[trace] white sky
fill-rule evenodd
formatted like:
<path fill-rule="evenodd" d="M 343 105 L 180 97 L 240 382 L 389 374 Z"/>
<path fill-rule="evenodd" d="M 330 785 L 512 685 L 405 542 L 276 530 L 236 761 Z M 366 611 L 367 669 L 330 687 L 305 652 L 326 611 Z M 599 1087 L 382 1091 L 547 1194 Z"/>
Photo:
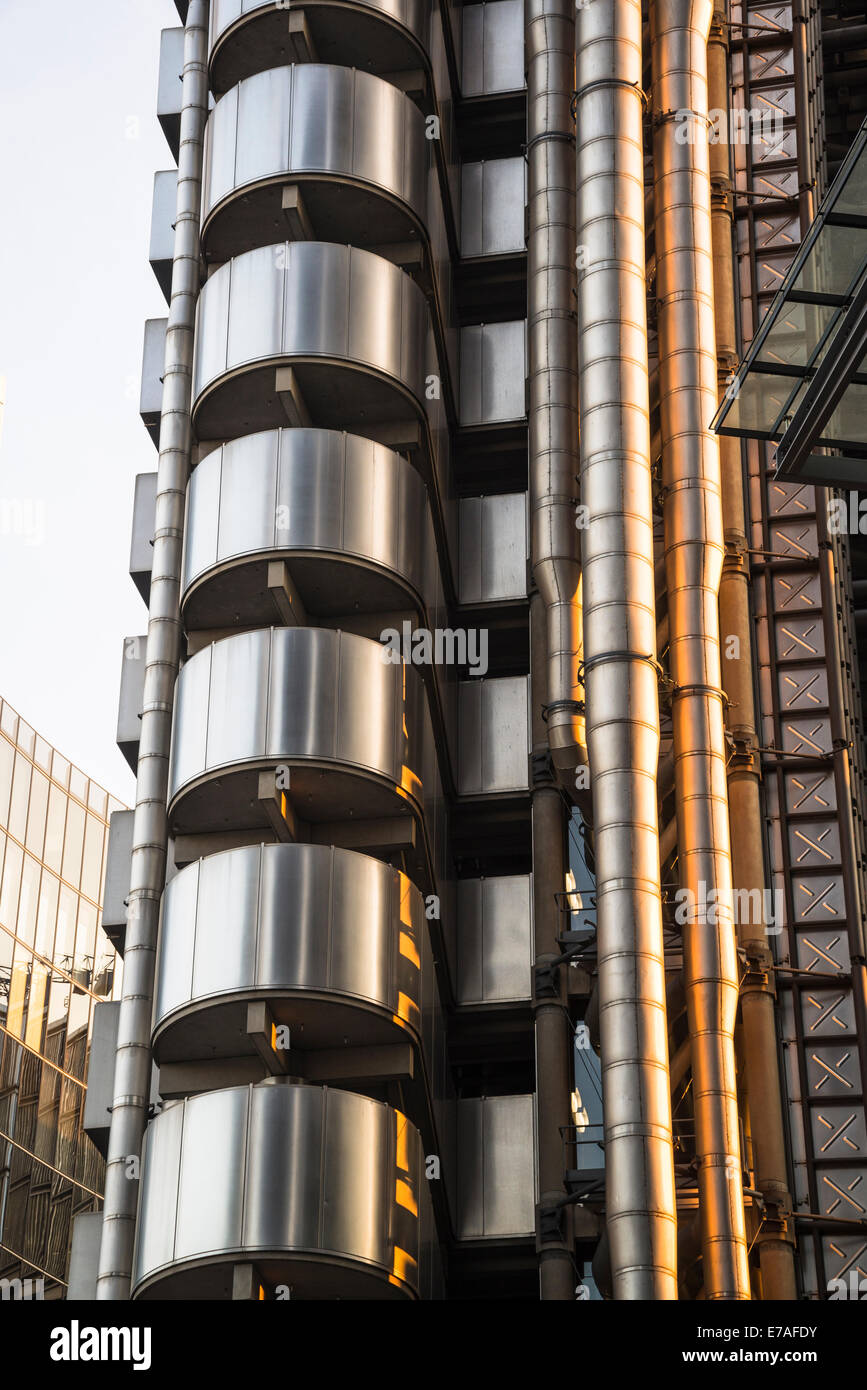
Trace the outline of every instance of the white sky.
<path fill-rule="evenodd" d="M 0 451 L 0 694 L 54 746 L 128 805 L 134 800 L 134 779 L 114 744 L 123 636 L 146 631 L 146 611 L 128 575 L 134 476 L 156 468 L 157 456 L 137 413 L 144 319 L 167 315 L 167 308 L 147 260 L 153 173 L 174 163 L 155 116 L 160 30 L 181 23 L 170 0 L 0 0 L 0 377 L 6 376 L 6 402 Z"/>

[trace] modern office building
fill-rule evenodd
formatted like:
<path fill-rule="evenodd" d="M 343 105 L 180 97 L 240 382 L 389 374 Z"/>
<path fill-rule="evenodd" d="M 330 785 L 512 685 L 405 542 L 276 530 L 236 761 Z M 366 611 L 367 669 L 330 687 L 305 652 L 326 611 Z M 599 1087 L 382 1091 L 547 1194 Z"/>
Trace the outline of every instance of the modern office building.
<path fill-rule="evenodd" d="M 824 490 L 779 480 L 763 443 L 715 436 L 716 407 L 811 222 L 828 177 L 823 122 L 848 144 L 852 119 L 823 77 L 822 12 L 792 3 L 637 0 L 312 0 L 295 4 L 192 0 L 163 38 L 157 114 L 178 167 L 156 174 L 151 259 L 169 314 L 146 325 L 142 414 L 160 458 L 136 486 L 131 572 L 148 606 L 147 632 L 125 643 L 118 740 L 138 774 L 136 811 L 111 828 L 124 912 L 110 927 L 124 958 L 103 1217 L 90 1220 L 90 1291 L 102 1299 L 826 1298 L 831 1279 L 866 1267 L 867 1164 L 862 723 L 846 535 L 826 535 Z"/>
<path fill-rule="evenodd" d="M 0 701 L 0 1092 L 0 1276 L 5 1298 L 29 1292 L 31 1297 L 63 1298 L 67 1287 L 72 1220 L 77 1214 L 94 1212 L 101 1199 L 105 1164 L 85 1131 L 86 1078 L 95 1007 L 120 995 L 121 973 L 115 953 L 100 929 L 109 817 L 121 805 L 50 746 L 4 701 Z"/>

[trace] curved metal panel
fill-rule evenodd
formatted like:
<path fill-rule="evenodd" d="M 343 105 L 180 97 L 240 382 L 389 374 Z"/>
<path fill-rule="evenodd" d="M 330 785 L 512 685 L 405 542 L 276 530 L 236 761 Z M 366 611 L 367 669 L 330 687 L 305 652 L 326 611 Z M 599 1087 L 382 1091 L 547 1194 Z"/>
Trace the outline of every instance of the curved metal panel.
<path fill-rule="evenodd" d="M 280 1001 L 315 994 L 381 1011 L 393 1032 L 407 1026 L 420 1033 L 424 977 L 432 970 L 422 896 L 406 875 L 378 859 L 334 847 L 306 844 L 277 844 L 235 849 L 206 858 L 181 870 L 165 889 L 158 961 L 154 1015 L 155 1047 L 160 1063 L 177 1051 L 166 1029 L 208 999 L 222 1003 L 234 996 L 271 998 L 276 1017 Z M 345 1026 L 340 1024 L 340 1036 L 329 1036 L 329 1021 L 306 1019 L 299 1045 L 342 1045 Z M 196 1042 L 208 1054 L 212 1046 L 206 1016 L 198 1012 Z"/>
<path fill-rule="evenodd" d="M 422 1159 L 420 1134 L 399 1111 L 361 1095 L 311 1086 L 269 1083 L 216 1091 L 168 1106 L 147 1128 L 134 1276 L 136 1297 L 231 1297 L 231 1264 L 251 1258 L 265 1283 L 279 1283 L 291 1272 L 290 1282 L 304 1297 L 320 1296 L 324 1276 L 329 1297 L 418 1296 L 418 1272 L 421 1249 L 419 1205 Z"/>
<path fill-rule="evenodd" d="M 169 795 L 172 802 L 186 783 L 215 770 L 243 764 L 302 760 L 337 761 L 384 780 L 394 789 L 401 788 L 421 805 L 422 769 L 426 739 L 424 692 L 416 670 L 386 661 L 387 651 L 377 642 L 340 631 L 311 628 L 288 628 L 259 631 L 224 639 L 194 656 L 182 669 L 177 684 Z"/>
<path fill-rule="evenodd" d="M 365 0 L 361 3 L 349 3 L 345 0 L 310 0 L 304 7 L 306 27 L 319 58 L 349 67 L 362 61 L 386 73 L 417 66 L 420 60 L 428 67 L 431 0 Z M 290 39 L 288 5 L 258 0 L 214 0 L 211 7 L 210 48 L 211 83 L 215 92 L 222 93 L 242 79 L 300 56 Z"/>
<path fill-rule="evenodd" d="M 219 261 L 273 238 L 262 228 L 285 227 L 281 197 L 287 181 L 302 181 L 305 213 L 313 227 L 327 228 L 332 240 L 364 245 L 364 240 L 406 239 L 427 225 L 428 172 L 433 162 L 433 142 L 426 139 L 424 117 L 419 108 L 395 86 L 370 73 L 351 68 L 308 64 L 269 69 L 241 82 L 217 103 L 208 121 L 203 190 L 203 246 L 207 255 Z M 368 196 L 345 197 L 345 182 L 363 186 Z"/>
<path fill-rule="evenodd" d="M 431 326 L 423 293 L 405 273 L 385 259 L 358 248 L 319 242 L 293 242 L 249 250 L 220 267 L 204 285 L 199 299 L 194 370 L 194 409 L 197 419 L 202 416 L 203 394 L 227 375 L 244 368 L 269 369 L 259 399 L 251 407 L 240 393 L 232 410 L 204 419 L 200 437 L 228 436 L 249 431 L 256 423 L 249 413 L 267 411 L 275 420 L 282 411 L 274 386 L 273 367 L 285 359 L 324 361 L 335 367 L 360 369 L 365 375 L 355 388 L 361 399 L 360 409 L 384 409 L 378 402 L 384 393 L 385 418 L 406 412 L 406 393 L 412 397 L 417 414 L 424 415 L 426 345 Z M 326 381 L 312 378 L 310 367 L 302 385 L 312 409 L 340 409 L 340 397 L 348 388 L 332 376 Z"/>
<path fill-rule="evenodd" d="M 267 554 L 288 560 L 319 552 L 345 562 L 332 580 L 323 576 L 323 568 L 299 567 L 294 577 L 308 612 L 342 611 L 353 604 L 346 591 L 346 562 L 356 561 L 384 572 L 402 588 L 353 585 L 356 605 L 401 607 L 407 586 L 426 607 L 437 607 L 441 590 L 432 524 L 425 487 L 417 471 L 401 456 L 375 442 L 343 432 L 297 428 L 244 436 L 208 454 L 195 471 L 189 485 L 183 580 L 184 605 L 196 617 L 203 604 L 210 613 L 206 596 L 190 604 L 189 589 L 211 571 L 237 566 Z M 244 580 L 235 579 L 232 605 L 243 621 L 256 614 L 247 612 Z M 194 626 L 216 626 L 215 622 L 195 621 Z"/>

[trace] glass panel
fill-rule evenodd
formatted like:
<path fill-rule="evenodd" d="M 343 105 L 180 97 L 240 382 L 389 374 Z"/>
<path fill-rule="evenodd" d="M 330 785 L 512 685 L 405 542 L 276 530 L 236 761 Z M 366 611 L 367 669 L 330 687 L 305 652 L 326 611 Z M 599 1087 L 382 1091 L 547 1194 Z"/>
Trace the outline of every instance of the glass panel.
<path fill-rule="evenodd" d="M 864 148 L 853 166 L 843 188 L 833 204 L 833 212 L 838 213 L 847 213 L 863 216 L 867 207 L 867 147 Z"/>
<path fill-rule="evenodd" d="M 0 926 L 0 1024 L 5 1024 L 8 1007 L 12 963 L 14 952 L 14 940 L 11 934 Z"/>
<path fill-rule="evenodd" d="M 0 711 L 0 730 L 8 735 L 13 742 L 16 741 L 18 718 L 16 713 L 8 704 L 4 702 Z"/>
<path fill-rule="evenodd" d="M 64 1060 L 64 1067 L 73 1077 L 84 1079 L 87 1051 L 87 1034 L 91 1001 L 89 994 L 73 988 L 71 992 L 68 1027 Z"/>
<path fill-rule="evenodd" d="M 60 884 L 59 880 L 45 869 L 42 874 L 35 944 L 35 950 L 49 959 L 53 958 L 53 950 Z"/>
<path fill-rule="evenodd" d="M 85 838 L 81 885 L 81 891 L 95 902 L 99 902 L 101 881 L 103 846 L 105 835 L 105 828 L 102 822 L 92 815 L 88 815 Z"/>
<path fill-rule="evenodd" d="M 75 935 L 78 907 L 78 897 L 67 887 L 62 884 L 60 894 L 54 961 L 59 967 L 70 974 L 72 970 Z"/>
<path fill-rule="evenodd" d="M 49 791 L 49 782 L 47 777 L 37 769 L 33 769 L 32 776 L 26 838 L 26 846 L 35 856 L 42 858 L 47 806 Z"/>
<path fill-rule="evenodd" d="M 36 1051 L 41 1051 L 43 1043 L 43 1032 L 47 1014 L 49 973 L 48 968 L 40 962 L 35 961 L 32 968 L 26 1025 L 25 1042 Z"/>
<path fill-rule="evenodd" d="M 0 825 L 7 826 L 7 815 L 11 793 L 15 754 L 13 746 L 4 738 L 0 736 Z"/>
<path fill-rule="evenodd" d="M 0 923 L 13 933 L 16 928 L 21 871 L 23 862 L 23 852 L 13 841 L 8 841 L 4 863 L 2 890 L 0 894 Z"/>
<path fill-rule="evenodd" d="M 839 311 L 830 306 L 795 303 L 785 303 L 761 348 L 760 361 L 801 367 L 805 367 L 810 357 L 831 321 Z"/>
<path fill-rule="evenodd" d="M 48 1021 L 48 1036 L 51 1041 L 50 1056 L 60 1066 L 63 1061 L 63 1045 L 67 1014 L 69 1004 L 70 984 L 62 977 L 54 973 L 49 998 Z M 55 1052 L 56 1040 L 60 1047 Z"/>
<path fill-rule="evenodd" d="M 88 807 L 104 820 L 106 817 L 106 809 L 107 795 L 103 788 L 91 780 L 89 785 L 88 798 Z"/>
<path fill-rule="evenodd" d="M 847 293 L 856 274 L 863 265 L 867 251 L 867 234 L 861 229 L 846 227 L 830 226 L 826 224 L 819 235 L 792 287 L 796 291 L 842 295 Z"/>
<path fill-rule="evenodd" d="M 68 804 L 66 830 L 62 866 L 62 877 L 75 887 L 79 886 L 85 822 L 85 811 L 71 800 Z"/>
<path fill-rule="evenodd" d="M 20 1038 L 22 1034 L 32 955 L 20 943 L 16 943 L 11 975 L 7 1022 L 8 1029 L 15 1037 Z"/>
<path fill-rule="evenodd" d="M 70 772 L 70 782 L 69 784 L 70 792 L 83 802 L 87 800 L 87 793 L 88 779 L 80 770 L 73 766 Z"/>
<path fill-rule="evenodd" d="M 47 772 L 50 772 L 51 758 L 52 750 L 49 744 L 43 739 L 37 735 L 35 742 L 34 759 L 38 766 Z"/>
<path fill-rule="evenodd" d="M 774 431 L 778 421 L 785 412 L 789 398 L 800 384 L 798 379 L 750 371 L 741 384 L 737 397 L 733 401 L 726 422 L 727 427 L 757 434 L 768 434 Z"/>
<path fill-rule="evenodd" d="M 8 831 L 23 844 L 25 837 L 27 810 L 32 767 L 30 762 L 19 752 L 16 756 L 11 800 L 8 823 Z"/>
<path fill-rule="evenodd" d="M 63 840 L 67 801 L 66 795 L 53 785 L 50 790 L 45 841 L 42 861 L 55 872 L 59 874 L 61 869 L 63 850 Z"/>
<path fill-rule="evenodd" d="M 39 882 L 41 871 L 38 861 L 29 855 L 25 855 L 22 874 L 17 919 L 17 935 L 30 946 L 34 945 L 39 891 Z"/>
<path fill-rule="evenodd" d="M 867 445 L 867 386 L 852 383 L 847 388 L 838 406 L 829 419 L 822 433 L 822 441 L 831 444 L 835 441 L 843 441 L 858 445 Z"/>
<path fill-rule="evenodd" d="M 90 988 L 92 984 L 96 940 L 97 918 L 97 909 L 80 899 L 78 910 L 78 923 L 75 948 L 73 976 L 76 982 Z"/>
<path fill-rule="evenodd" d="M 35 742 L 35 731 L 23 720 L 19 718 L 18 733 L 17 740 L 19 748 L 27 755 L 32 756 Z"/>
<path fill-rule="evenodd" d="M 55 751 L 53 755 L 52 768 L 52 778 L 65 788 L 68 786 L 69 772 L 70 766 L 67 760 L 63 758 Z"/>

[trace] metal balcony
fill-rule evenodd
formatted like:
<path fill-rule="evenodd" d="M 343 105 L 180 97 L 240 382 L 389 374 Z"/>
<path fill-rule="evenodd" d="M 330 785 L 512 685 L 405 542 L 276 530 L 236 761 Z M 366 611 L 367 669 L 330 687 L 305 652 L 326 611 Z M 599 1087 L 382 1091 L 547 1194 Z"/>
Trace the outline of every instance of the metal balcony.
<path fill-rule="evenodd" d="M 442 602 L 442 586 L 427 496 L 421 477 L 403 457 L 367 439 L 334 431 L 297 428 L 244 436 L 207 455 L 195 470 L 189 486 L 181 603 L 187 631 L 225 628 L 233 621 L 244 627 L 269 626 L 292 617 L 297 621 L 407 609 L 431 615 L 432 626 Z M 296 610 L 288 615 L 285 585 L 274 585 L 274 563 L 287 566 Z"/>
<path fill-rule="evenodd" d="M 237 1266 L 253 1265 L 263 1298 L 399 1299 L 438 1296 L 438 1253 L 418 1131 L 399 1110 L 364 1096 L 315 1086 L 266 1082 L 257 1086 L 222 1089 L 169 1105 L 150 1125 L 146 1134 L 133 1284 L 135 1299 L 231 1300 Z"/>
<path fill-rule="evenodd" d="M 245 80 L 222 97 L 210 115 L 206 133 L 203 197 L 203 248 L 207 259 L 221 261 L 269 241 L 320 236 L 337 243 L 363 246 L 428 240 L 428 188 L 434 142 L 426 139 L 423 114 L 400 90 L 368 72 L 319 64 L 274 68 Z M 283 198 L 288 184 L 301 198 Z"/>
<path fill-rule="evenodd" d="M 316 0 L 287 7 L 258 0 L 213 0 L 211 7 L 210 52 L 210 78 L 213 91 L 219 96 L 246 77 L 289 62 L 328 62 L 348 67 L 363 66 L 379 74 L 409 75 L 416 69 L 429 70 L 430 0 L 368 0 L 364 3 L 350 3 L 346 0 Z"/>
<path fill-rule="evenodd" d="M 263 1075 L 259 1040 L 245 1026 L 250 1003 L 266 1001 L 272 1022 L 289 1030 L 270 1060 L 275 1067 L 283 1060 L 293 1073 L 318 1058 L 331 1065 L 333 1082 L 339 1074 L 340 1057 L 322 1055 L 335 1048 L 349 1069 L 370 1066 L 362 1050 L 420 1046 L 423 1013 L 429 1014 L 435 984 L 422 895 L 403 873 L 371 857 L 333 847 L 307 844 L 258 845 L 214 855 L 186 867 L 169 883 L 164 896 L 154 1011 L 154 1054 L 159 1065 L 201 1059 L 248 1057 Z"/>

